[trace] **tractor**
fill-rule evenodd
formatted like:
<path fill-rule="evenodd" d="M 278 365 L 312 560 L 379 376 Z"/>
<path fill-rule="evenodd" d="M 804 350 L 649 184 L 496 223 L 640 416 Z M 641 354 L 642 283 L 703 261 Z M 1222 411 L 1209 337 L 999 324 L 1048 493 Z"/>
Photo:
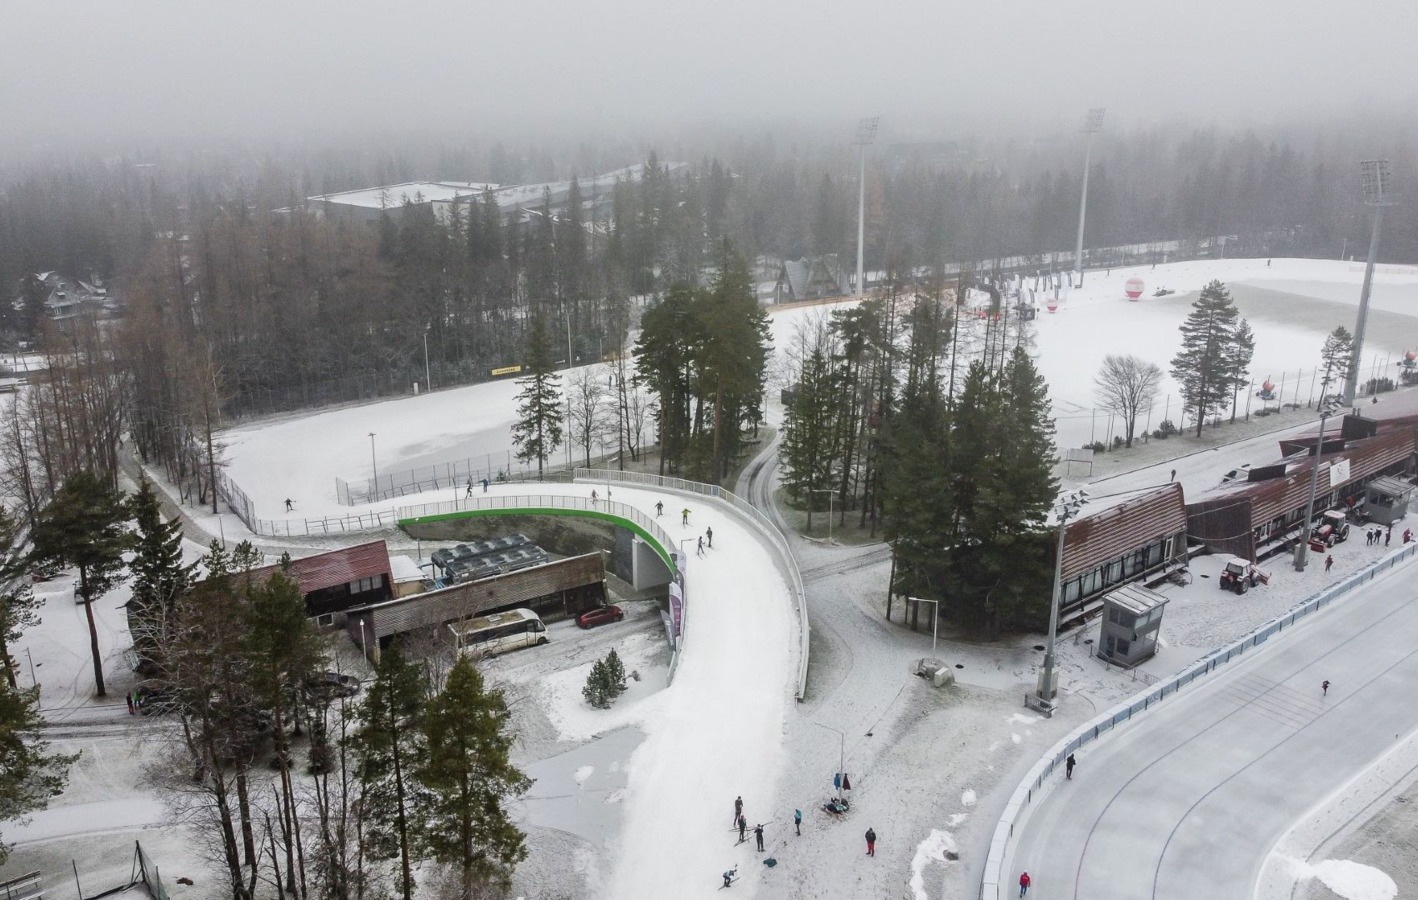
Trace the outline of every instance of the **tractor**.
<path fill-rule="evenodd" d="M 1347 539 L 1350 527 L 1348 519 L 1345 513 L 1339 510 L 1329 510 L 1324 512 L 1312 529 L 1309 541 L 1309 549 L 1318 552 L 1331 548 L 1337 543 L 1341 543 Z"/>
<path fill-rule="evenodd" d="M 1260 572 L 1248 560 L 1238 557 L 1232 556 L 1225 561 L 1218 581 L 1219 588 L 1223 590 L 1231 590 L 1239 595 L 1243 595 L 1251 588 L 1264 580 Z"/>

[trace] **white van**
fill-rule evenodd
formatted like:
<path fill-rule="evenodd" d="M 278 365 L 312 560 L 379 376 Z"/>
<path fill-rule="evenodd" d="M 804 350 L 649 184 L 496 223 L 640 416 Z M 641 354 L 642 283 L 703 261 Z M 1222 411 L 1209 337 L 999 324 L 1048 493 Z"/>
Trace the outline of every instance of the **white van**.
<path fill-rule="evenodd" d="M 468 620 L 448 626 L 454 637 L 456 646 L 460 652 L 469 652 L 480 658 L 489 657 L 525 647 L 546 644 L 548 640 L 545 625 L 537 614 L 529 609 L 522 608 Z"/>

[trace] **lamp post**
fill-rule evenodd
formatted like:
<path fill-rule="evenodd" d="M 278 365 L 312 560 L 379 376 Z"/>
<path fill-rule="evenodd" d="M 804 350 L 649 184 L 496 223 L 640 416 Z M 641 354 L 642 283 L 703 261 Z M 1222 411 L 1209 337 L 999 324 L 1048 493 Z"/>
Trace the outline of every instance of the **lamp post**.
<path fill-rule="evenodd" d="M 1075 253 L 1075 271 L 1078 276 L 1078 287 L 1082 286 L 1082 272 L 1083 266 L 1082 257 L 1084 228 L 1091 156 L 1091 148 L 1093 137 L 1101 129 L 1106 111 L 1105 108 L 1092 108 L 1088 112 L 1081 130 L 1086 134 L 1085 162 L 1083 171 L 1080 210 Z"/>
<path fill-rule="evenodd" d="M 1296 548 L 1293 564 L 1295 571 L 1304 571 L 1307 565 L 1309 534 L 1317 492 L 1318 475 L 1321 464 L 1326 420 L 1345 402 L 1343 398 L 1330 396 L 1323 401 L 1320 408 L 1320 427 L 1308 493 L 1306 516 L 1302 523 L 1300 538 Z"/>
<path fill-rule="evenodd" d="M 1059 526 L 1055 570 L 1050 611 L 1049 632 L 1046 647 L 1043 670 L 1040 675 L 1036 695 L 1041 701 L 1052 701 L 1057 694 L 1055 647 L 1062 590 L 1062 572 L 1067 522 L 1071 515 L 1076 514 L 1086 501 L 1087 491 L 1079 490 L 1064 497 L 1057 509 L 1059 517 Z"/>
<path fill-rule="evenodd" d="M 820 723 L 812 723 L 839 735 L 839 764 L 837 790 L 838 790 L 838 799 L 841 800 L 843 796 L 841 783 L 841 779 L 845 779 L 845 735 L 843 731 Z"/>
<path fill-rule="evenodd" d="M 375 443 L 374 439 L 377 434 L 369 431 L 368 435 L 371 442 L 371 458 L 373 473 L 373 488 L 372 495 L 377 499 L 378 488 L 377 461 L 375 454 Z"/>
<path fill-rule="evenodd" d="M 862 117 L 858 125 L 856 142 L 860 146 L 859 165 L 859 201 L 857 239 L 856 295 L 860 297 L 864 294 L 864 209 L 865 187 L 865 154 L 867 146 L 873 143 L 879 126 L 879 117 Z"/>
<path fill-rule="evenodd" d="M 25 652 L 30 669 L 33 686 L 37 688 L 38 686 L 35 667 L 30 650 L 27 646 Z"/>
<path fill-rule="evenodd" d="M 1361 165 L 1362 177 L 1363 202 L 1374 208 L 1374 215 L 1367 261 L 1361 290 L 1361 294 L 1345 386 L 1344 399 L 1351 407 L 1357 402 L 1359 370 L 1367 321 L 1372 280 L 1381 234 L 1382 213 L 1383 207 L 1394 204 L 1388 193 L 1390 178 L 1389 161 L 1385 159 L 1363 161 Z"/>
<path fill-rule="evenodd" d="M 431 372 L 429 360 L 428 343 L 428 336 L 431 329 L 431 322 L 426 327 L 423 336 L 423 345 L 425 361 L 425 391 L 431 391 Z"/>

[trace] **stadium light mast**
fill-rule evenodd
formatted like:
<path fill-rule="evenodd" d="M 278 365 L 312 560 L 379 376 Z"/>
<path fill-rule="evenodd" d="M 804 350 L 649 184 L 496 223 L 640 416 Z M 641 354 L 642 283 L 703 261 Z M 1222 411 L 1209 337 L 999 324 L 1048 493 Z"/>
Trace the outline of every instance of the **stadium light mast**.
<path fill-rule="evenodd" d="M 1088 112 L 1081 130 L 1086 136 L 1085 162 L 1083 171 L 1081 199 L 1074 262 L 1078 280 L 1078 287 L 1083 285 L 1083 267 L 1082 260 L 1084 229 L 1090 165 L 1091 161 L 1091 147 L 1094 135 L 1101 130 L 1106 112 L 1106 108 L 1092 108 Z"/>
<path fill-rule="evenodd" d="M 1373 223 L 1366 267 L 1362 284 L 1360 300 L 1343 397 L 1351 407 L 1357 402 L 1360 363 L 1368 314 L 1372 279 L 1380 240 L 1383 208 L 1394 204 L 1389 195 L 1390 176 L 1389 161 L 1385 159 L 1361 161 L 1363 202 L 1374 208 Z"/>
<path fill-rule="evenodd" d="M 856 142 L 860 147 L 859 178 L 859 201 L 857 239 L 856 296 L 864 295 L 864 211 L 865 189 L 865 154 L 867 146 L 874 142 L 879 124 L 879 116 L 861 118 L 858 125 Z"/>

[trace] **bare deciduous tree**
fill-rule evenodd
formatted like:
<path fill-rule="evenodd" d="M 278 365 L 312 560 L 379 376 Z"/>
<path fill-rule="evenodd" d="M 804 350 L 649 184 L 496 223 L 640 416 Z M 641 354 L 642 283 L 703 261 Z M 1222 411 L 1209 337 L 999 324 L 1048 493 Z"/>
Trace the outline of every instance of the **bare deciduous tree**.
<path fill-rule="evenodd" d="M 1125 446 L 1132 447 L 1136 422 L 1141 410 L 1149 408 L 1155 399 L 1162 377 L 1162 371 L 1158 365 L 1131 355 L 1110 355 L 1106 356 L 1095 381 L 1098 401 L 1103 408 L 1120 416 L 1125 428 Z"/>

